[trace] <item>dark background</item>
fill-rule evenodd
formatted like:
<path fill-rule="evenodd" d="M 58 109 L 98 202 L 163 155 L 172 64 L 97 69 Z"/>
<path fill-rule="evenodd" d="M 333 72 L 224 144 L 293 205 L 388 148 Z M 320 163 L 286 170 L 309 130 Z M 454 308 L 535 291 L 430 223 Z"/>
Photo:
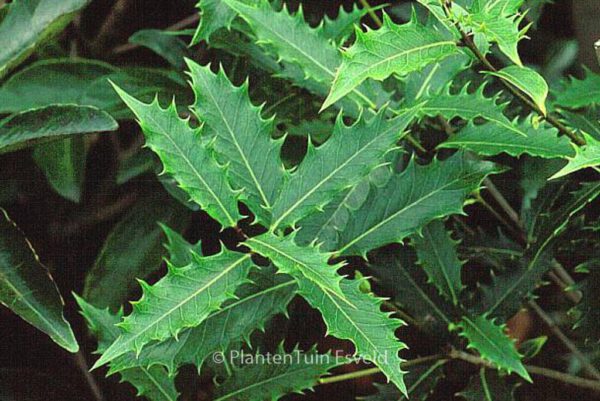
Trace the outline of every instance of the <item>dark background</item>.
<path fill-rule="evenodd" d="M 10 155 L 4 165 L 11 169 L 10 174 L 20 178 L 24 184 L 15 203 L 8 207 L 8 211 L 30 239 L 42 260 L 51 270 L 66 300 L 66 313 L 88 360 L 96 344 L 88 335 L 82 319 L 77 313 L 70 291 L 81 293 L 85 273 L 91 266 L 110 228 L 137 198 L 154 189 L 138 183 L 124 188 L 115 188 L 106 185 L 115 169 L 116 161 L 108 138 L 102 138 L 91 151 L 86 178 L 86 192 L 82 202 L 76 206 L 54 194 L 40 172 L 37 176 L 25 175 L 21 166 L 28 160 L 27 151 Z M 19 395 L 18 400 L 92 400 L 91 395 L 75 358 L 54 344 L 44 335 L 4 308 L 0 308 L 0 388 L 8 385 Z M 78 24 L 72 24 L 59 39 L 65 44 L 74 36 L 80 38 L 82 56 L 103 59 L 122 65 L 134 62 L 153 66 L 164 65 L 163 61 L 148 50 L 141 49 L 116 57 L 108 56 L 113 47 L 126 43 L 129 36 L 141 28 L 164 28 L 195 13 L 193 1 L 132 0 L 118 2 L 122 12 L 114 13 L 115 1 L 94 0 L 83 13 Z M 593 41 L 600 38 L 600 0 L 583 0 L 565 1 L 557 0 L 554 4 L 546 6 L 536 29 L 530 31 L 531 40 L 522 42 L 520 49 L 526 62 L 542 65 L 571 41 L 576 40 L 580 45 L 579 60 L 594 69 L 598 69 L 592 46 Z M 322 340 L 322 322 L 300 301 L 293 305 L 300 317 L 289 322 L 290 332 L 301 332 L 303 337 L 293 339 L 308 344 Z M 355 395 L 371 392 L 370 379 L 319 387 L 316 393 L 305 399 L 351 400 Z M 535 388 L 536 397 L 542 395 L 548 400 L 589 399 L 569 388 L 539 379 L 536 384 L 521 392 L 522 399 L 534 399 L 526 394 Z M 116 377 L 105 379 L 102 371 L 94 373 L 108 401 L 133 400 L 134 393 L 130 384 L 119 385 Z M 197 213 L 187 234 L 189 240 L 201 238 L 207 243 L 216 243 L 218 227 L 203 214 Z M 334 17 L 341 3 L 349 7 L 354 1 L 329 1 L 307 0 L 302 2 L 308 16 L 315 19 L 324 13 Z M 465 382 L 464 366 L 449 375 L 448 385 L 439 391 L 439 400 L 448 400 Z M 120 134 L 137 133 L 137 126 L 133 123 L 121 125 Z M 580 76 L 582 71 L 576 62 L 567 72 Z M 332 342 L 324 345 L 340 348 L 343 344 Z M 203 391 L 198 392 L 194 399 L 204 399 Z M 563 352 L 559 345 L 549 343 L 558 349 L 557 354 Z"/>

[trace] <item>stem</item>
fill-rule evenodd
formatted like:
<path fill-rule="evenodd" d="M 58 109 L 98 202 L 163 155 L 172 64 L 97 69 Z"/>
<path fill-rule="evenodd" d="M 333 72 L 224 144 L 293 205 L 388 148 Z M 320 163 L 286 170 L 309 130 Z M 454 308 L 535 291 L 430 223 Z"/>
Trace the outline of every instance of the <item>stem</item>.
<path fill-rule="evenodd" d="M 575 376 L 554 370 L 532 365 L 524 365 L 526 369 L 529 373 L 559 381 L 598 392 L 600 392 L 600 381 L 587 379 Z M 497 370 L 497 367 L 487 361 L 482 359 L 478 356 L 461 351 L 456 350 L 452 350 L 449 355 L 451 359 L 458 359 L 475 365 Z"/>
<path fill-rule="evenodd" d="M 587 374 L 600 381 L 600 372 L 594 367 L 577 347 L 562 331 L 555 323 L 552 319 L 534 300 L 529 300 L 528 304 L 544 322 L 552 332 L 569 350 L 579 360 Z"/>
<path fill-rule="evenodd" d="M 105 399 L 99 385 L 96 381 L 94 377 L 89 370 L 89 366 L 81 350 L 80 349 L 77 353 L 72 355 L 74 361 L 77 367 L 81 372 L 85 378 L 86 382 L 88 385 L 93 396 L 95 401 L 104 401 Z"/>
<path fill-rule="evenodd" d="M 500 80 L 509 91 L 549 123 L 559 130 L 561 134 L 565 135 L 571 139 L 571 141 L 579 146 L 583 146 L 587 143 L 576 134 L 564 125 L 555 117 L 549 113 L 544 114 L 540 108 L 523 93 L 517 88 L 504 79 L 500 78 Z M 453 20 L 450 8 L 452 4 L 452 0 L 445 0 L 443 8 L 447 17 L 452 20 L 461 37 L 461 43 L 469 49 L 481 63 L 487 71 L 494 72 L 499 71 L 486 57 L 478 48 L 470 35 L 463 30 L 458 21 Z"/>
<path fill-rule="evenodd" d="M 379 373 L 382 371 L 379 368 L 375 367 L 373 368 L 365 369 L 329 377 L 321 378 L 318 383 L 319 385 L 328 384 L 359 378 Z M 405 368 L 425 363 L 432 361 L 436 361 L 445 359 L 444 355 L 438 354 L 432 355 L 418 358 L 408 361 L 402 363 L 400 367 Z"/>
<path fill-rule="evenodd" d="M 371 6 L 368 2 L 368 0 L 359 0 L 359 1 L 363 7 L 367 10 L 367 12 L 369 15 L 378 26 L 380 27 L 384 24 L 380 18 L 375 12 Z"/>

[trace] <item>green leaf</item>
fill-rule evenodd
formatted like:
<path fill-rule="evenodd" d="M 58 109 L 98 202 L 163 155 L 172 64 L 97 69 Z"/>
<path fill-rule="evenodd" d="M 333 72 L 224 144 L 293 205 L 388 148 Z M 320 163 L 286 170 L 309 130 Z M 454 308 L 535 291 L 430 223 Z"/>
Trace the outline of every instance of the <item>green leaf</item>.
<path fill-rule="evenodd" d="M 582 297 L 580 301 L 569 313 L 575 316 L 576 321 L 572 328 L 577 332 L 584 335 L 586 340 L 592 343 L 596 343 L 600 342 L 600 330 L 598 324 L 600 317 L 600 298 L 596 295 L 600 285 L 600 258 L 593 258 L 577 266 L 576 272 L 586 274 L 585 279 L 574 286 L 577 290 L 581 291 Z"/>
<path fill-rule="evenodd" d="M 456 250 L 456 244 L 452 239 L 446 230 L 442 221 L 438 220 L 427 224 L 419 235 L 413 236 L 413 243 L 419 259 L 419 263 L 425 271 L 429 279 L 429 282 L 437 288 L 440 294 L 455 305 L 458 305 L 459 299 L 459 295 L 463 287 L 461 277 L 462 262 L 458 258 Z"/>
<path fill-rule="evenodd" d="M 402 359 L 398 356 L 398 352 L 406 348 L 406 345 L 398 340 L 395 335 L 396 328 L 404 324 L 401 320 L 390 317 L 390 313 L 383 312 L 379 309 L 383 300 L 371 294 L 362 292 L 360 288 L 363 280 L 342 280 L 341 287 L 345 297 L 350 303 L 344 302 L 338 297 L 327 291 L 323 291 L 320 287 L 305 279 L 298 280 L 299 292 L 313 308 L 319 310 L 327 327 L 327 334 L 340 339 L 349 340 L 354 344 L 356 354 L 378 366 L 385 375 L 405 396 L 407 391 L 403 378 L 405 372 L 401 368 Z"/>
<path fill-rule="evenodd" d="M 552 248 L 563 232 L 573 216 L 594 200 L 600 195 L 600 182 L 582 184 L 580 188 L 571 194 L 567 200 L 562 201 L 559 208 L 554 210 L 554 204 L 557 199 L 551 194 L 542 199 L 545 207 L 541 207 L 537 213 L 541 215 L 531 229 L 532 243 L 520 259 L 518 267 L 498 276 L 492 276 L 492 284 L 481 286 L 483 310 L 487 316 L 507 319 L 514 315 L 520 308 L 524 300 L 532 296 L 532 292 L 539 286 L 545 273 L 552 267 L 553 258 Z M 554 188 L 550 188 L 555 192 Z"/>
<path fill-rule="evenodd" d="M 63 197 L 77 203 L 80 201 L 82 195 L 85 176 L 85 171 L 87 154 L 86 145 L 83 137 L 73 137 L 46 144 L 39 145 L 34 149 L 33 156 L 34 160 L 46 177 L 48 181 L 55 191 Z"/>
<path fill-rule="evenodd" d="M 250 26 L 257 38 L 258 43 L 268 47 L 271 53 L 275 53 L 278 59 L 290 64 L 290 68 L 286 67 L 281 75 L 310 90 L 320 93 L 322 88 L 328 88 L 334 80 L 336 70 L 342 62 L 342 58 L 335 46 L 322 36 L 318 28 L 311 28 L 304 19 L 301 7 L 295 15 L 290 14 L 286 6 L 279 12 L 274 12 L 267 0 L 260 0 L 256 6 L 247 5 L 239 0 L 222 0 L 238 13 Z M 366 104 L 373 108 L 376 104 L 363 89 L 354 87 L 346 93 L 352 92 L 352 98 L 360 104 Z"/>
<path fill-rule="evenodd" d="M 341 114 L 339 115 L 332 135 L 326 143 L 318 148 L 310 145 L 303 161 L 293 173 L 289 175 L 273 208 L 274 222 L 271 227 L 273 231 L 279 228 L 293 225 L 302 218 L 320 209 L 330 202 L 332 196 L 351 186 L 358 179 L 365 176 L 377 167 L 383 164 L 385 154 L 394 149 L 394 145 L 403 135 L 406 128 L 416 114 L 415 109 L 404 110 L 399 116 L 387 121 L 384 116 L 387 110 L 383 109 L 374 117 L 369 120 L 362 118 L 353 125 L 349 126 L 344 125 Z"/>
<path fill-rule="evenodd" d="M 499 49 L 514 63 L 519 66 L 523 66 L 522 65 L 518 52 L 518 44 L 520 40 L 524 38 L 529 25 L 520 30 L 519 26 L 525 15 L 517 13 L 524 0 L 497 0 L 493 1 L 483 0 L 475 0 L 470 10 L 468 15 L 463 18 L 462 24 L 472 30 L 472 32 L 484 35 L 488 41 L 498 44 Z"/>
<path fill-rule="evenodd" d="M 413 159 L 402 173 L 395 173 L 385 186 L 378 188 L 373 188 L 363 206 L 357 210 L 345 229 L 341 234 L 341 244 L 336 253 L 343 255 L 364 255 L 370 250 L 391 243 L 400 242 L 408 236 L 418 232 L 430 221 L 455 213 L 461 213 L 464 202 L 470 193 L 479 189 L 481 181 L 488 175 L 499 172 L 493 163 L 474 160 L 464 153 L 460 152 L 444 161 L 435 159 L 430 165 L 420 166 Z"/>
<path fill-rule="evenodd" d="M 597 140 L 600 140 L 600 111 L 596 108 L 589 108 L 583 113 L 579 113 L 564 109 L 557 110 L 564 117 L 566 124 L 573 128 L 577 129 L 580 132 L 584 132 L 592 136 Z"/>
<path fill-rule="evenodd" d="M 183 236 L 166 225 L 161 223 L 160 225 L 167 239 L 167 241 L 164 246 L 168 252 L 168 261 L 175 266 L 186 266 L 193 262 L 194 254 L 198 255 L 202 255 L 202 245 L 200 241 L 193 245 L 183 238 Z"/>
<path fill-rule="evenodd" d="M 507 383 L 506 379 L 502 377 L 496 372 L 491 371 L 481 368 L 478 374 L 472 376 L 467 387 L 457 394 L 459 396 L 468 401 L 515 401 L 514 392 L 517 386 Z"/>
<path fill-rule="evenodd" d="M 337 72 L 329 95 L 323 104 L 322 109 L 327 108 L 357 87 L 368 78 L 383 80 L 393 74 L 404 76 L 411 72 L 420 70 L 432 63 L 437 62 L 456 53 L 457 49 L 454 41 L 447 40 L 437 32 L 418 23 L 414 16 L 409 23 L 402 25 L 397 25 L 384 13 L 384 26 L 377 30 L 365 32 L 356 29 L 356 42 L 343 53 L 344 61 Z"/>
<path fill-rule="evenodd" d="M 467 84 L 457 93 L 451 93 L 449 86 L 438 94 L 427 99 L 425 103 L 419 110 L 423 115 L 434 117 L 441 115 L 447 120 L 451 120 L 457 117 L 470 121 L 480 117 L 497 126 L 497 130 L 503 129 L 515 134 L 527 137 L 527 133 L 523 131 L 521 127 L 514 125 L 502 112 L 506 105 L 499 102 L 500 93 L 490 98 L 484 96 L 485 85 L 482 85 L 473 92 L 469 92 L 469 85 Z"/>
<path fill-rule="evenodd" d="M 556 98 L 555 103 L 557 105 L 576 109 L 600 104 L 600 75 L 586 69 L 584 78 L 580 80 L 572 77 L 567 83 L 566 86 L 555 93 Z"/>
<path fill-rule="evenodd" d="M 359 8 L 358 4 L 353 4 L 350 11 L 346 11 L 343 4 L 339 8 L 338 15 L 334 18 L 330 18 L 326 13 L 324 16 L 318 27 L 321 35 L 336 44 L 342 44 L 353 34 L 355 25 L 360 24 L 362 17 L 368 14 L 368 10 L 365 8 Z M 374 7 L 371 9 L 376 10 L 383 7 Z"/>
<path fill-rule="evenodd" d="M 164 367 L 158 366 L 147 367 L 134 365 L 120 372 L 123 380 L 132 384 L 138 391 L 138 396 L 144 396 L 153 401 L 176 401 L 178 397 L 173 378 L 169 377 Z M 122 310 L 113 315 L 108 309 L 100 309 L 88 303 L 82 298 L 74 294 L 76 300 L 90 330 L 98 338 L 98 352 L 102 352 L 116 339 L 119 334 L 119 330 L 116 325 L 121 318 Z M 118 360 L 126 359 L 129 361 L 135 361 L 134 355 L 125 355 Z"/>
<path fill-rule="evenodd" d="M 148 368 L 141 367 L 128 369 L 120 372 L 123 381 L 131 383 L 137 390 L 137 397 L 145 397 L 151 401 L 177 401 L 179 394 L 175 387 L 174 379 L 168 376 L 167 372 L 161 367 L 155 366 Z"/>
<path fill-rule="evenodd" d="M 521 361 L 521 357 L 515 347 L 514 340 L 510 339 L 505 333 L 505 325 L 501 326 L 497 325 L 493 320 L 488 319 L 484 316 L 478 316 L 474 318 L 463 316 L 462 320 L 456 324 L 455 329 L 460 329 L 460 336 L 467 338 L 469 342 L 467 348 L 474 349 L 478 351 L 482 358 L 490 362 L 499 368 L 505 370 L 509 373 L 514 372 L 526 380 L 532 382 L 530 376 Z"/>
<path fill-rule="evenodd" d="M 146 101 L 151 101 L 158 93 L 161 100 L 170 101 L 175 94 L 180 100 L 189 97 L 185 91 L 185 81 L 174 71 L 134 67 L 119 69 L 103 62 L 81 59 L 55 59 L 38 61 L 11 76 L 0 88 L 0 113 L 11 113 L 58 104 L 71 105 L 94 106 L 107 112 L 116 118 L 131 118 L 131 114 L 109 83 L 109 79 L 131 94 Z"/>
<path fill-rule="evenodd" d="M 304 247 L 296 245 L 294 239 L 294 234 L 283 237 L 279 237 L 269 232 L 259 236 L 248 239 L 243 243 L 255 252 L 270 259 L 280 272 L 291 275 L 298 280 L 305 279 L 318 286 L 324 292 L 330 293 L 346 301 L 340 285 L 343 277 L 337 273 L 337 270 L 344 266 L 343 262 L 332 266 L 328 264 L 328 260 L 331 258 L 332 254 L 323 252 L 315 245 Z"/>
<path fill-rule="evenodd" d="M 193 37 L 190 45 L 195 45 L 203 40 L 210 44 L 211 35 L 216 31 L 222 28 L 229 28 L 236 15 L 236 12 L 222 0 L 200 0 L 196 6 L 199 10 L 200 14 L 200 23 Z"/>
<path fill-rule="evenodd" d="M 194 253 L 192 263 L 184 267 L 178 267 L 168 264 L 168 274 L 152 286 L 140 280 L 143 294 L 139 301 L 133 302 L 133 312 L 118 325 L 124 330 L 117 340 L 103 353 L 101 358 L 96 362 L 95 367 L 101 366 L 130 351 L 140 352 L 145 345 L 154 340 L 161 341 L 177 336 L 183 329 L 197 326 L 216 310 L 227 300 L 233 298 L 237 287 L 247 281 L 248 272 L 251 266 L 250 255 L 223 250 L 218 254 L 204 258 Z"/>
<path fill-rule="evenodd" d="M 459 131 L 440 144 L 437 148 L 451 148 L 466 149 L 485 156 L 492 156 L 504 153 L 517 157 L 524 154 L 549 159 L 573 157 L 574 151 L 568 138 L 564 136 L 558 136 L 558 130 L 546 125 L 536 126 L 535 122 L 536 116 L 531 115 L 519 121 L 515 119 L 512 123 L 512 130 L 508 130 L 503 126 L 492 122 L 478 125 L 471 122 Z M 515 130 L 524 135 L 515 135 Z"/>
<path fill-rule="evenodd" d="M 211 72 L 209 66 L 202 67 L 188 59 L 188 65 L 196 98 L 193 111 L 205 125 L 204 129 L 215 136 L 213 147 L 225 162 L 229 163 L 228 170 L 232 186 L 236 189 L 243 190 L 241 196 L 263 225 L 267 226 L 271 218 L 271 210 L 281 187 L 284 176 L 284 172 L 280 156 L 282 141 L 275 141 L 271 137 L 274 127 L 274 119 L 264 120 L 261 116 L 262 108 L 256 107 L 250 102 L 247 83 L 237 88 L 230 82 L 222 69 L 216 74 Z"/>
<path fill-rule="evenodd" d="M 568 163 L 559 171 L 549 179 L 554 179 L 565 176 L 574 172 L 587 168 L 596 168 L 596 166 L 600 165 L 600 141 L 585 133 L 582 134 L 587 144 L 582 147 L 573 145 L 576 154 L 572 157 L 568 157 Z"/>
<path fill-rule="evenodd" d="M 76 12 L 85 7 L 90 0 L 65 0 L 58 3 L 51 0 L 19 0 L 6 5 L 5 15 L 0 21 L 0 37 L 4 38 L 2 47 L 0 51 L 0 79 L 24 60 L 43 42 L 60 32 L 71 20 Z"/>
<path fill-rule="evenodd" d="M 190 127 L 188 121 L 180 118 L 173 102 L 165 110 L 160 106 L 157 99 L 151 104 L 144 104 L 115 86 L 115 88 L 124 101 L 136 115 L 146 138 L 147 144 L 160 158 L 166 172 L 175 178 L 181 188 L 212 217 L 225 227 L 234 226 L 241 217 L 239 213 L 236 200 L 237 194 L 228 186 L 225 169 L 215 161 L 209 149 L 202 143 L 201 130 Z"/>
<path fill-rule="evenodd" d="M 40 262 L 31 245 L 24 235 L 10 219 L 4 209 L 0 209 L 0 302 L 29 323 L 50 336 L 53 341 L 70 352 L 77 352 L 79 347 L 69 324 L 63 316 L 63 301 L 53 280 L 48 271 Z"/>
<path fill-rule="evenodd" d="M 270 354 L 271 359 L 283 361 L 282 363 L 252 363 L 242 367 L 234 368 L 230 376 L 225 379 L 223 383 L 217 386 L 214 395 L 214 401 L 234 400 L 239 401 L 258 401 L 269 400 L 276 401 L 290 393 L 299 393 L 312 388 L 319 383 L 319 378 L 327 374 L 329 370 L 344 363 L 331 354 L 318 354 L 316 348 L 312 348 L 305 353 L 296 348 L 290 353 L 286 353 L 281 345 L 275 354 Z"/>
<path fill-rule="evenodd" d="M 321 245 L 321 249 L 328 251 L 335 250 L 339 242 L 339 233 L 344 230 L 348 222 L 352 217 L 352 212 L 360 207 L 365 201 L 370 188 L 368 177 L 362 179 L 356 186 L 345 191 L 339 194 L 329 203 L 324 207 L 322 212 L 314 213 L 301 220 L 298 224 L 301 227 L 296 236 L 296 241 L 300 246 L 305 246 L 315 241 Z"/>
<path fill-rule="evenodd" d="M 523 360 L 528 360 L 533 358 L 539 354 L 542 350 L 548 339 L 548 336 L 541 336 L 529 339 L 519 344 L 519 352 L 522 354 Z"/>
<path fill-rule="evenodd" d="M 184 58 L 190 55 L 190 53 L 185 43 L 178 37 L 181 33 L 177 32 L 154 29 L 146 29 L 135 32 L 129 39 L 129 43 L 149 48 L 157 54 L 162 57 L 178 70 L 183 70 L 185 66 Z"/>
<path fill-rule="evenodd" d="M 240 286 L 236 292 L 236 298 L 227 302 L 218 310 L 212 313 L 199 326 L 182 331 L 177 338 L 171 338 L 162 342 L 153 342 L 144 347 L 136 359 L 117 359 L 111 363 L 111 372 L 117 372 L 130 367 L 132 363 L 144 366 L 151 366 L 157 364 L 164 365 L 172 376 L 180 366 L 187 364 L 194 364 L 199 371 L 207 359 L 216 352 L 225 352 L 237 343 L 242 340 L 249 344 L 250 335 L 257 330 L 264 330 L 265 325 L 273 316 L 285 313 L 288 305 L 296 293 L 297 285 L 291 277 L 280 274 L 275 274 L 276 270 L 271 266 L 267 268 L 255 269 L 249 275 L 250 281 Z"/>
<path fill-rule="evenodd" d="M 481 312 L 485 312 L 486 316 L 497 317 L 504 320 L 508 320 L 519 311 L 524 303 L 541 284 L 544 276 L 551 268 L 552 256 L 551 252 L 546 251 L 534 258 L 529 255 L 515 267 L 499 275 L 492 274 L 491 283 L 479 286 L 482 297 L 481 302 Z"/>
<path fill-rule="evenodd" d="M 50 106 L 45 108 L 25 111 L 11 116 L 0 121 L 0 154 L 14 151 L 35 145 L 66 138 L 72 135 L 117 130 L 117 124 L 109 115 L 102 111 L 92 107 L 70 106 Z"/>
<path fill-rule="evenodd" d="M 542 76 L 530 68 L 512 65 L 495 72 L 489 72 L 489 74 L 496 76 L 508 82 L 530 97 L 542 112 L 545 116 L 547 112 L 545 104 L 548 93 L 548 85 Z"/>
<path fill-rule="evenodd" d="M 405 401 L 409 400 L 424 401 L 430 396 L 438 382 L 445 376 L 442 368 L 446 361 L 437 361 L 435 362 L 416 366 L 409 371 L 405 376 L 405 381 L 407 386 L 408 398 L 401 394 L 395 386 L 390 384 L 383 385 L 375 382 L 374 385 L 377 389 L 377 393 L 360 399 L 367 401 Z"/>
<path fill-rule="evenodd" d="M 158 223 L 181 229 L 189 220 L 189 215 L 184 208 L 177 203 L 162 196 L 153 196 L 140 199 L 127 215 L 117 223 L 109 234 L 91 270 L 87 273 L 83 293 L 84 298 L 89 302 L 100 308 L 108 307 L 112 310 L 117 310 L 128 298 L 137 287 L 135 279 L 146 277 L 160 268 L 165 253 L 162 244 L 165 236 Z M 175 266 L 184 266 L 190 262 L 182 263 L 178 260 L 170 260 Z"/>
<path fill-rule="evenodd" d="M 388 252 L 375 252 L 369 262 L 369 271 L 374 273 L 374 281 L 385 293 L 390 295 L 394 304 L 398 305 L 412 316 L 415 325 L 424 331 L 431 334 L 431 338 L 448 341 L 448 326 L 454 319 L 455 312 L 450 304 L 442 298 L 434 287 L 427 283 L 427 276 L 416 262 L 416 257 L 413 253 L 411 248 L 404 247 Z"/>

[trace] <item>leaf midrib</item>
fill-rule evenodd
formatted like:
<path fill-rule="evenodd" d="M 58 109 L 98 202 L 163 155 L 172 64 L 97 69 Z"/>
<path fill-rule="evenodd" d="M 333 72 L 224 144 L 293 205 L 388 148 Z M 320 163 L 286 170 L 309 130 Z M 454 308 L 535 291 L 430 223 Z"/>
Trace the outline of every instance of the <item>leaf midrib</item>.
<path fill-rule="evenodd" d="M 427 196 L 419 198 L 415 201 L 407 205 L 398 211 L 392 214 L 375 225 L 349 242 L 343 247 L 337 251 L 338 255 L 342 253 L 350 247 L 358 242 L 395 218 L 399 215 L 405 212 L 417 204 L 420 203 L 438 193 L 444 190 L 448 187 L 458 182 L 464 181 L 470 177 L 478 174 L 474 172 L 474 173 L 466 175 L 451 181 L 439 188 L 434 191 L 430 192 Z"/>
<path fill-rule="evenodd" d="M 219 198 L 208 183 L 204 179 L 200 173 L 178 145 L 170 136 L 167 132 L 161 129 L 162 130 L 155 132 L 158 134 L 168 139 L 177 150 L 180 156 L 192 170 L 197 177 L 205 187 L 213 198 L 217 203 L 220 208 L 225 214 L 231 225 L 235 225 L 236 222 L 233 218 L 229 213 Z M 158 128 L 163 126 L 155 120 L 151 113 L 147 116 Z"/>
<path fill-rule="evenodd" d="M 213 95 L 212 91 L 208 90 L 204 92 L 208 95 L 218 111 L 221 118 L 224 123 L 231 138 L 239 154 L 257 189 L 264 204 L 267 209 L 271 208 L 271 204 L 263 190 L 262 187 L 252 169 L 246 155 L 242 149 L 233 130 L 220 105 L 217 100 Z M 197 74 L 196 76 L 204 81 L 206 87 L 210 86 L 207 85 L 202 74 Z"/>

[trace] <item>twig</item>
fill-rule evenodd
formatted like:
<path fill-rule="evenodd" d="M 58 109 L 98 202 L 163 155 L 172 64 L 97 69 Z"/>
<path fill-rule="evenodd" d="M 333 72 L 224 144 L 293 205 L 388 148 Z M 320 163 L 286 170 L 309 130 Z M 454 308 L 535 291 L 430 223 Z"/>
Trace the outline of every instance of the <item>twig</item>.
<path fill-rule="evenodd" d="M 548 113 L 545 114 L 539 107 L 517 88 L 509 82 L 501 78 L 499 79 L 510 92 L 538 114 L 549 123 L 559 130 L 563 134 L 570 138 L 572 142 L 579 146 L 583 146 L 587 143 L 574 132 L 565 126 L 555 117 Z M 457 21 L 453 20 L 450 8 L 452 4 L 452 0 L 444 0 L 444 10 L 447 17 L 452 20 L 460 35 L 462 44 L 468 48 L 482 64 L 487 71 L 494 72 L 499 71 L 486 57 L 479 49 L 470 35 L 465 32 Z"/>
<path fill-rule="evenodd" d="M 526 364 L 524 366 L 527 371 L 532 374 L 545 377 L 565 383 L 592 390 L 600 393 L 600 381 L 587 379 L 546 368 Z M 451 359 L 458 359 L 479 366 L 481 366 L 492 369 L 498 369 L 493 364 L 472 354 L 457 350 L 452 350 L 449 355 Z"/>
<path fill-rule="evenodd" d="M 580 362 L 587 374 L 588 374 L 600 381 L 600 372 L 594 367 L 577 347 L 562 331 L 555 323 L 552 319 L 534 300 L 531 300 L 527 303 L 544 322 L 552 332 L 569 350 Z"/>
<path fill-rule="evenodd" d="M 68 237 L 76 234 L 83 230 L 112 218 L 123 212 L 128 208 L 136 201 L 138 194 L 134 192 L 129 192 L 113 203 L 95 211 L 90 212 L 86 212 L 84 216 L 80 219 L 65 223 L 52 227 L 51 232 L 56 233 L 63 237 Z"/>
<path fill-rule="evenodd" d="M 72 355 L 74 362 L 85 378 L 86 382 L 88 385 L 93 396 L 96 401 L 104 401 L 105 399 L 102 392 L 100 387 L 96 381 L 94 377 L 89 370 L 89 366 L 81 350 L 80 349 L 77 353 Z"/>
<path fill-rule="evenodd" d="M 359 1 L 363 7 L 367 10 L 367 12 L 369 15 L 378 26 L 380 27 L 384 24 L 380 18 L 375 12 L 371 6 L 368 2 L 368 0 L 359 0 Z"/>
<path fill-rule="evenodd" d="M 318 383 L 319 385 L 328 384 L 354 379 L 371 375 L 376 374 L 381 372 L 379 368 L 375 367 L 373 368 L 365 369 L 343 374 L 329 377 L 321 378 Z M 437 361 L 444 360 L 445 356 L 441 354 L 435 354 L 437 355 L 432 355 L 413 359 L 402 363 L 400 367 L 405 368 L 433 361 Z"/>
<path fill-rule="evenodd" d="M 117 0 L 99 29 L 94 42 L 90 45 L 94 51 L 98 52 L 104 49 L 114 33 L 118 31 L 117 26 L 126 15 L 129 8 L 130 2 L 129 0 Z"/>

